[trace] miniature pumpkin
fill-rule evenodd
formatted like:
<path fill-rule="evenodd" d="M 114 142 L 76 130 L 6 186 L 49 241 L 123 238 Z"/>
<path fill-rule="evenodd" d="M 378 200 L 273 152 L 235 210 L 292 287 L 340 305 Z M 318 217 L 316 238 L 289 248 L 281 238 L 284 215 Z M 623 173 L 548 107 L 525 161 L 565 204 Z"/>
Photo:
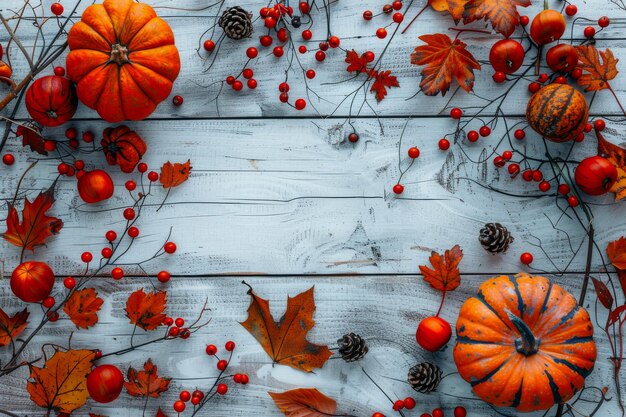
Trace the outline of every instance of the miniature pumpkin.
<path fill-rule="evenodd" d="M 569 85 L 553 83 L 541 88 L 528 100 L 526 115 L 529 125 L 537 132 L 547 139 L 557 142 L 565 142 L 573 139 L 582 133 L 588 118 L 588 106 L 583 94 Z"/>
<path fill-rule="evenodd" d="M 91 108 L 95 109 L 102 118 L 110 122 L 117 122 L 123 120 L 141 120 L 150 115 L 161 101 L 168 97 L 180 69 L 180 60 L 178 51 L 174 44 L 174 35 L 168 24 L 157 16 L 153 8 L 143 3 L 137 3 L 131 0 L 105 0 L 103 4 L 90 5 L 84 12 L 80 21 L 74 24 L 68 35 L 68 43 L 70 50 L 66 62 L 68 77 L 76 83 L 79 100 Z"/>
<path fill-rule="evenodd" d="M 585 379 L 593 369 L 597 353 L 593 337 L 593 325 L 586 310 L 578 305 L 574 297 L 558 285 L 543 277 L 520 274 L 513 279 L 503 276 L 489 279 L 480 286 L 477 296 L 470 298 L 462 305 L 456 326 L 457 340 L 454 350 L 454 359 L 461 377 L 470 383 L 476 395 L 488 403 L 502 407 L 513 407 L 522 412 L 548 409 L 555 404 L 568 401 L 584 384 Z"/>
<path fill-rule="evenodd" d="M 101 145 L 109 165 L 114 165 L 118 164 L 123 172 L 128 173 L 132 172 L 135 167 L 140 160 L 148 148 L 142 138 L 135 132 L 126 126 L 122 125 L 115 128 L 106 128 L 103 132 L 103 137 Z"/>
<path fill-rule="evenodd" d="M 77 109 L 77 100 L 75 88 L 68 78 L 54 75 L 39 78 L 33 82 L 26 93 L 25 101 L 27 110 L 33 120 L 42 125 L 48 127 L 55 127 L 63 124 L 71 120 Z"/>
<path fill-rule="evenodd" d="M 10 66 L 3 61 L 1 59 L 1 50 L 0 52 L 0 81 L 6 84 L 10 84 L 9 79 L 11 78 L 12 74 L 12 70 Z"/>

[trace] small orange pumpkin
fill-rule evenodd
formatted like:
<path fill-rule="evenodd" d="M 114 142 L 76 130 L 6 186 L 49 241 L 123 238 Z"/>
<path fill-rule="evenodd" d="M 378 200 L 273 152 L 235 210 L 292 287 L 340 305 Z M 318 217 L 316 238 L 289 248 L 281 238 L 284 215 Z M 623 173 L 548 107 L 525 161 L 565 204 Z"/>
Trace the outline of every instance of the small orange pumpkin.
<path fill-rule="evenodd" d="M 569 85 L 553 83 L 543 87 L 530 98 L 527 105 L 526 115 L 529 125 L 546 139 L 557 142 L 565 142 L 573 139 L 582 133 L 588 118 L 589 109 L 583 94 Z"/>
<path fill-rule="evenodd" d="M 80 21 L 74 24 L 68 35 L 69 52 L 66 63 L 68 77 L 77 84 L 77 91 L 80 101 L 97 112 L 105 121 L 114 122 L 125 120 L 140 120 L 149 116 L 160 102 L 167 98 L 180 71 L 180 60 L 171 28 L 149 5 L 128 0 L 105 0 L 103 4 L 90 5 L 84 12 Z"/>
<path fill-rule="evenodd" d="M 454 359 L 461 377 L 470 383 L 475 394 L 488 403 L 501 407 L 513 407 L 524 412 L 548 409 L 555 404 L 566 402 L 584 386 L 584 380 L 592 371 L 597 355 L 596 346 L 593 340 L 593 325 L 587 311 L 577 303 L 573 296 L 558 285 L 543 277 L 520 274 L 513 279 L 503 276 L 489 279 L 481 285 L 476 296 L 468 299 L 461 308 L 456 326 L 457 338 L 454 354 Z"/>
<path fill-rule="evenodd" d="M 147 147 L 143 139 L 137 133 L 126 126 L 122 125 L 114 128 L 106 128 L 103 132 L 103 137 L 101 145 L 106 158 L 109 165 L 114 165 L 118 164 L 123 172 L 127 173 L 131 173 L 146 151 Z"/>

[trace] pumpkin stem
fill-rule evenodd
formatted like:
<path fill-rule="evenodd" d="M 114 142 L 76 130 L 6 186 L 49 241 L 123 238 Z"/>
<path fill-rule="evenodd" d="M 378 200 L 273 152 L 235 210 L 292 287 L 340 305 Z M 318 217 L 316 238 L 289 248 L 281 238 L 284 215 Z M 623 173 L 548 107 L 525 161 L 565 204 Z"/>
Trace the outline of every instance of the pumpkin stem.
<path fill-rule="evenodd" d="M 515 340 L 515 345 L 517 352 L 525 355 L 526 356 L 530 356 L 537 353 L 539 348 L 540 340 L 536 338 L 533 334 L 531 330 L 525 322 L 520 318 L 513 314 L 507 310 L 508 317 L 515 326 L 520 333 L 520 338 Z"/>
<path fill-rule="evenodd" d="M 121 66 L 126 63 L 130 62 L 128 55 L 128 49 L 126 46 L 119 44 L 115 44 L 111 46 L 111 50 L 109 62 L 114 62 Z"/>

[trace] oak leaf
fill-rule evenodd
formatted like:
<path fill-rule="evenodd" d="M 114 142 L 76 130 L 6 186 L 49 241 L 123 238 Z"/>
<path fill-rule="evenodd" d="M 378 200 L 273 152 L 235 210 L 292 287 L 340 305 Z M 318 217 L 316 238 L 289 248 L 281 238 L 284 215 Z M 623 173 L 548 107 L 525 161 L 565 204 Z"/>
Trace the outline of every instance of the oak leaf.
<path fill-rule="evenodd" d="M 101 308 L 103 303 L 103 299 L 99 298 L 97 292 L 92 288 L 86 288 L 73 292 L 72 294 L 64 306 L 63 310 L 74 324 L 79 328 L 86 329 L 94 325 L 98 322 L 98 312 Z"/>
<path fill-rule="evenodd" d="M 29 146 L 31 150 L 40 154 L 44 155 L 48 155 L 48 153 L 45 149 L 45 140 L 40 131 L 37 127 L 32 124 L 26 125 L 20 125 L 17 127 L 16 136 L 18 137 L 22 137 L 22 146 Z"/>
<path fill-rule="evenodd" d="M 261 345 L 274 362 L 292 367 L 303 371 L 310 372 L 315 368 L 321 368 L 332 354 L 327 346 L 313 344 L 306 340 L 307 333 L 315 326 L 313 315 L 315 310 L 314 287 L 308 290 L 293 297 L 288 297 L 286 312 L 278 322 L 274 321 L 269 309 L 269 301 L 258 297 L 250 287 L 248 294 L 251 298 L 251 303 L 248 309 L 248 317 L 242 325 Z"/>
<path fill-rule="evenodd" d="M 444 97 L 454 78 L 462 88 L 468 92 L 472 90 L 475 78 L 474 69 L 480 70 L 481 66 L 466 48 L 466 44 L 457 39 L 453 40 L 445 34 L 431 34 L 418 37 L 427 45 L 417 46 L 411 56 L 411 64 L 426 66 L 421 70 L 422 78 L 420 84 L 420 88 L 426 95 L 433 96 L 441 92 Z"/>
<path fill-rule="evenodd" d="M 190 159 L 184 164 L 179 163 L 175 163 L 167 162 L 162 166 L 160 177 L 160 181 L 164 188 L 168 188 L 175 187 L 181 184 L 187 180 L 190 174 L 192 168 L 190 164 Z"/>
<path fill-rule="evenodd" d="M 598 51 L 594 45 L 579 45 L 575 47 L 579 57 L 578 67 L 583 71 L 583 75 L 577 79 L 578 84 L 584 87 L 586 91 L 595 91 L 610 88 L 609 80 L 613 79 L 618 75 L 617 65 L 618 59 L 615 58 L 611 50 L 607 48 L 605 51 Z M 602 62 L 599 61 L 601 56 Z"/>
<path fill-rule="evenodd" d="M 508 38 L 520 23 L 520 15 L 517 9 L 518 6 L 523 7 L 527 7 L 531 4 L 531 0 L 470 0 L 465 6 L 463 16 L 465 24 L 473 22 L 482 19 L 489 20 L 494 30 Z"/>
<path fill-rule="evenodd" d="M 626 149 L 612 143 L 608 142 L 598 130 L 596 130 L 596 134 L 598 141 L 598 155 L 605 157 L 617 168 L 618 175 L 617 180 L 609 191 L 615 194 L 615 201 L 626 198 Z"/>
<path fill-rule="evenodd" d="M 145 293 L 142 288 L 131 294 L 128 298 L 126 308 L 127 316 L 130 320 L 130 323 L 145 330 L 154 330 L 161 325 L 166 317 L 164 313 L 166 306 L 166 292 L 162 291 Z"/>
<path fill-rule="evenodd" d="M 434 269 L 421 265 L 419 266 L 420 270 L 424 276 L 424 280 L 430 284 L 434 288 L 440 291 L 445 292 L 455 290 L 460 284 L 460 272 L 458 266 L 463 256 L 463 252 L 457 244 L 452 249 L 446 250 L 443 257 L 436 252 L 432 252 L 429 260 Z"/>
<path fill-rule="evenodd" d="M 400 87 L 396 77 L 390 75 L 392 71 L 388 70 L 379 72 L 373 71 L 372 76 L 374 80 L 370 90 L 371 92 L 376 94 L 376 98 L 378 102 L 383 100 L 387 94 L 387 87 Z"/>
<path fill-rule="evenodd" d="M 152 363 L 151 358 L 148 361 L 144 363 L 143 370 L 139 371 L 131 367 L 127 373 L 127 380 L 123 383 L 129 395 L 137 397 L 146 397 L 159 398 L 162 392 L 167 392 L 171 378 L 164 378 L 159 376 L 157 366 Z"/>
<path fill-rule="evenodd" d="M 95 356 L 95 352 L 88 350 L 70 350 L 65 351 L 57 350 L 51 358 L 47 359 L 42 368 L 31 366 L 30 380 L 28 382 L 27 387 L 31 400 L 38 406 L 60 413 L 71 413 L 85 404 L 88 397 L 86 385 L 86 379 L 91 370 Z"/>
<path fill-rule="evenodd" d="M 614 302 L 614 298 L 605 284 L 601 281 L 595 278 L 591 277 L 597 297 L 604 307 L 610 310 Z"/>
<path fill-rule="evenodd" d="M 335 416 L 337 407 L 336 401 L 330 398 L 313 388 L 301 388 L 278 393 L 268 392 L 278 408 L 286 417 L 322 417 Z"/>
<path fill-rule="evenodd" d="M 449 12 L 453 19 L 457 24 L 463 17 L 463 13 L 465 9 L 465 5 L 469 0 L 430 0 L 429 3 L 432 8 L 436 11 L 441 12 Z"/>
<path fill-rule="evenodd" d="M 24 207 L 22 211 L 22 220 L 20 221 L 18 211 L 12 202 L 8 202 L 7 230 L 3 235 L 4 239 L 16 246 L 31 250 L 38 246 L 44 245 L 46 240 L 51 236 L 59 233 L 64 223 L 58 218 L 46 215 L 46 213 L 52 206 L 55 201 L 54 192 L 56 181 L 47 190 L 40 193 L 31 204 L 27 197 L 24 200 Z"/>
<path fill-rule="evenodd" d="M 13 341 L 24 331 L 28 323 L 29 312 L 25 309 L 11 316 L 7 315 L 0 307 L 0 347 L 9 345 Z"/>
<path fill-rule="evenodd" d="M 354 50 L 350 50 L 346 52 L 346 57 L 345 62 L 349 64 L 347 68 L 347 72 L 356 72 L 358 73 L 367 72 L 367 60 L 364 53 L 360 55 Z"/>

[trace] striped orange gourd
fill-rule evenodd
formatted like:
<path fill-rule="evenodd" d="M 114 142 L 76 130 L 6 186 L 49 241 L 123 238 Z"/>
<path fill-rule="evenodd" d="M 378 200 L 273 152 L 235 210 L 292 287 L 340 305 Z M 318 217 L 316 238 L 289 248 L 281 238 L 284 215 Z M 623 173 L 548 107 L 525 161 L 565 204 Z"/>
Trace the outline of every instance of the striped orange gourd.
<path fill-rule="evenodd" d="M 557 142 L 565 142 L 576 138 L 583 130 L 588 118 L 588 106 L 583 93 L 568 85 L 553 83 L 541 88 L 528 100 L 526 115 L 529 125 L 546 139 Z"/>

